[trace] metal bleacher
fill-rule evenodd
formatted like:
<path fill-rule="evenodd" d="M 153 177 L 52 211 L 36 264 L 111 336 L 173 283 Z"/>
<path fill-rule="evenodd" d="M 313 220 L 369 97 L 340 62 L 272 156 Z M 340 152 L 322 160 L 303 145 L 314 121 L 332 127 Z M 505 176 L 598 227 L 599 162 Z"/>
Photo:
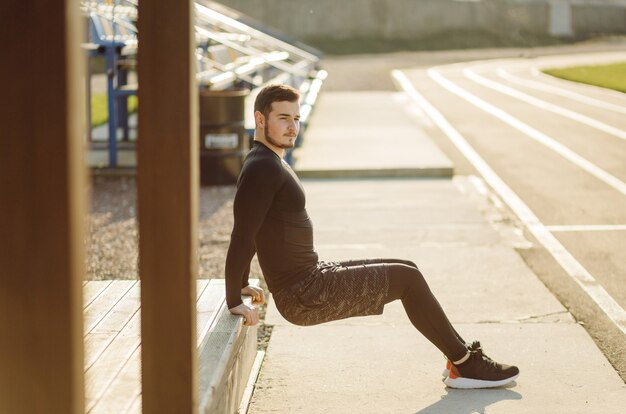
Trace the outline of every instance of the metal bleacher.
<path fill-rule="evenodd" d="M 197 0 L 195 4 L 195 28 L 197 67 L 196 76 L 199 90 L 250 89 L 246 105 L 246 129 L 251 133 L 255 127 L 252 112 L 252 102 L 262 87 L 270 83 L 286 83 L 300 90 L 302 94 L 301 123 L 304 130 L 326 73 L 318 68 L 321 52 L 300 43 L 268 28 L 240 13 L 213 1 Z M 137 0 L 98 0 L 81 2 L 81 9 L 88 22 L 89 39 L 83 46 L 90 56 L 104 56 L 108 103 L 108 166 L 114 168 L 118 166 L 117 152 L 120 128 L 122 133 L 121 139 L 130 143 L 127 104 L 127 96 L 136 95 L 138 86 L 128 83 L 129 74 L 136 69 L 137 39 Z M 88 79 L 88 92 L 91 83 Z"/>

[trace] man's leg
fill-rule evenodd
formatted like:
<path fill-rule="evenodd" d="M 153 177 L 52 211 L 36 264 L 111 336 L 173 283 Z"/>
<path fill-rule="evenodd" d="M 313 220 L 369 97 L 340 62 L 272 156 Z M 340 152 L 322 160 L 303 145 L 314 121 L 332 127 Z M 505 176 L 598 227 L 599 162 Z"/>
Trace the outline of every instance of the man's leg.
<path fill-rule="evenodd" d="M 325 263 L 324 270 L 315 280 L 320 287 L 310 290 L 303 294 L 305 305 L 314 302 L 306 297 L 311 293 L 316 297 L 324 298 L 319 302 L 328 304 L 323 311 L 316 312 L 320 322 L 342 318 L 382 312 L 382 305 L 401 298 L 408 317 L 414 326 L 452 361 L 457 361 L 465 356 L 468 351 L 465 343 L 451 325 L 444 312 L 430 290 L 417 266 L 411 261 L 395 259 L 366 259 Z M 372 289 L 385 279 L 389 282 L 386 291 Z M 368 308 L 367 302 L 379 304 L 378 309 L 363 312 L 362 308 Z M 319 296 L 316 290 L 323 291 Z"/>
<path fill-rule="evenodd" d="M 457 361 L 463 358 L 468 352 L 466 344 L 452 326 L 445 313 L 432 293 L 423 276 L 414 263 L 408 264 L 397 263 L 386 263 L 389 284 L 389 288 L 385 303 L 400 299 L 411 322 L 420 332 L 452 361 Z"/>
<path fill-rule="evenodd" d="M 434 301 L 443 314 L 443 311 L 432 294 L 416 264 L 412 261 L 399 259 L 364 259 L 360 260 L 350 260 L 337 262 L 344 267 L 374 264 L 386 264 L 388 268 L 388 274 L 395 273 L 389 276 L 390 280 L 390 287 L 389 292 L 391 293 L 385 301 L 385 304 L 403 297 L 405 292 L 413 282 L 413 278 L 420 278 L 432 298 L 431 302 Z M 415 269 L 419 275 L 408 275 L 403 271 L 394 270 L 391 264 L 408 266 Z M 452 330 L 454 334 L 463 344 L 467 344 L 461 336 L 448 321 L 444 314 L 445 321 Z M 414 306 L 411 307 L 413 313 L 417 312 L 413 300 L 408 300 L 409 304 Z M 411 322 L 416 326 L 411 318 Z M 407 315 L 410 313 L 407 310 Z M 392 283 L 391 279 L 395 281 Z M 406 305 L 404 305 L 406 310 Z"/>
<path fill-rule="evenodd" d="M 401 264 L 388 264 L 389 289 L 385 303 L 401 299 L 406 312 L 413 325 L 445 354 L 450 361 L 459 361 L 447 364 L 445 384 L 453 388 L 487 388 L 501 386 L 513 381 L 519 374 L 518 368 L 514 366 L 499 364 L 483 354 L 479 341 L 468 347 L 460 338 L 450 323 L 417 267 L 408 266 Z"/>
<path fill-rule="evenodd" d="M 477 388 L 501 386 L 515 379 L 520 371 L 515 367 L 498 364 L 484 355 L 480 349 L 469 350 L 465 343 L 458 337 L 441 307 L 434 297 L 422 275 L 414 264 L 408 264 L 404 261 L 386 262 L 379 260 L 364 260 L 338 263 L 326 263 L 305 279 L 287 289 L 278 292 L 274 295 L 277 308 L 288 321 L 298 325 L 308 326 L 351 317 L 381 314 L 385 304 L 397 299 L 401 299 L 409 319 L 416 328 L 454 363 L 450 368 L 449 377 L 444 380 L 448 386 L 456 388 Z"/>

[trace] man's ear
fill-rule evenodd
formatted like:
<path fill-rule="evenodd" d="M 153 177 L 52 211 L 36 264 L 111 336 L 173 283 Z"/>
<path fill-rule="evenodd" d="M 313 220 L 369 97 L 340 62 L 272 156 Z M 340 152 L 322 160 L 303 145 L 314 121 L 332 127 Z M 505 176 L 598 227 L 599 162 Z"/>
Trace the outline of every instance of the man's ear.
<path fill-rule="evenodd" d="M 259 111 L 255 111 L 254 115 L 255 119 L 255 125 L 258 127 L 264 127 L 265 118 L 263 114 Z"/>

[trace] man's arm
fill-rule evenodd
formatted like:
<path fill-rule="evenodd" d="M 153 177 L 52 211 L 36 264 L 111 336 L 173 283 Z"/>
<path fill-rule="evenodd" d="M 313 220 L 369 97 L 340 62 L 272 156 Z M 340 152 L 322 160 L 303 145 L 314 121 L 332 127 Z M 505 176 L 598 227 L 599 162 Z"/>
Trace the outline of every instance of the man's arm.
<path fill-rule="evenodd" d="M 242 275 L 242 280 L 241 287 L 242 289 L 248 286 L 249 286 L 249 276 L 251 264 L 249 261 L 248 264 L 244 270 L 243 274 Z M 253 250 L 251 258 L 253 257 L 256 252 L 256 249 L 253 245 Z"/>
<path fill-rule="evenodd" d="M 251 164 L 246 166 L 239 181 L 238 187 L 233 206 L 234 218 L 234 225 L 226 261 L 225 277 L 227 306 L 230 310 L 242 304 L 241 297 L 242 283 L 247 282 L 251 259 L 255 253 L 255 241 L 256 235 L 260 228 L 272 203 L 274 197 L 283 182 L 281 165 L 263 160 L 254 160 Z"/>

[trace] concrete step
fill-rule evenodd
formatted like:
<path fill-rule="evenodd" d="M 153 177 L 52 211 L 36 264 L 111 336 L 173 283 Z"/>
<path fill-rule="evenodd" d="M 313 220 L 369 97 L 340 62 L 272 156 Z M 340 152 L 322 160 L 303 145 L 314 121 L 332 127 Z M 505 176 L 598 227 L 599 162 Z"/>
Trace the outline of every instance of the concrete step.
<path fill-rule="evenodd" d="M 313 178 L 344 177 L 451 177 L 453 173 L 453 164 L 433 142 L 422 129 L 418 128 L 414 117 L 409 115 L 411 103 L 403 92 L 326 92 L 321 94 L 301 146 L 295 149 L 293 153 L 295 170 L 300 177 Z"/>

